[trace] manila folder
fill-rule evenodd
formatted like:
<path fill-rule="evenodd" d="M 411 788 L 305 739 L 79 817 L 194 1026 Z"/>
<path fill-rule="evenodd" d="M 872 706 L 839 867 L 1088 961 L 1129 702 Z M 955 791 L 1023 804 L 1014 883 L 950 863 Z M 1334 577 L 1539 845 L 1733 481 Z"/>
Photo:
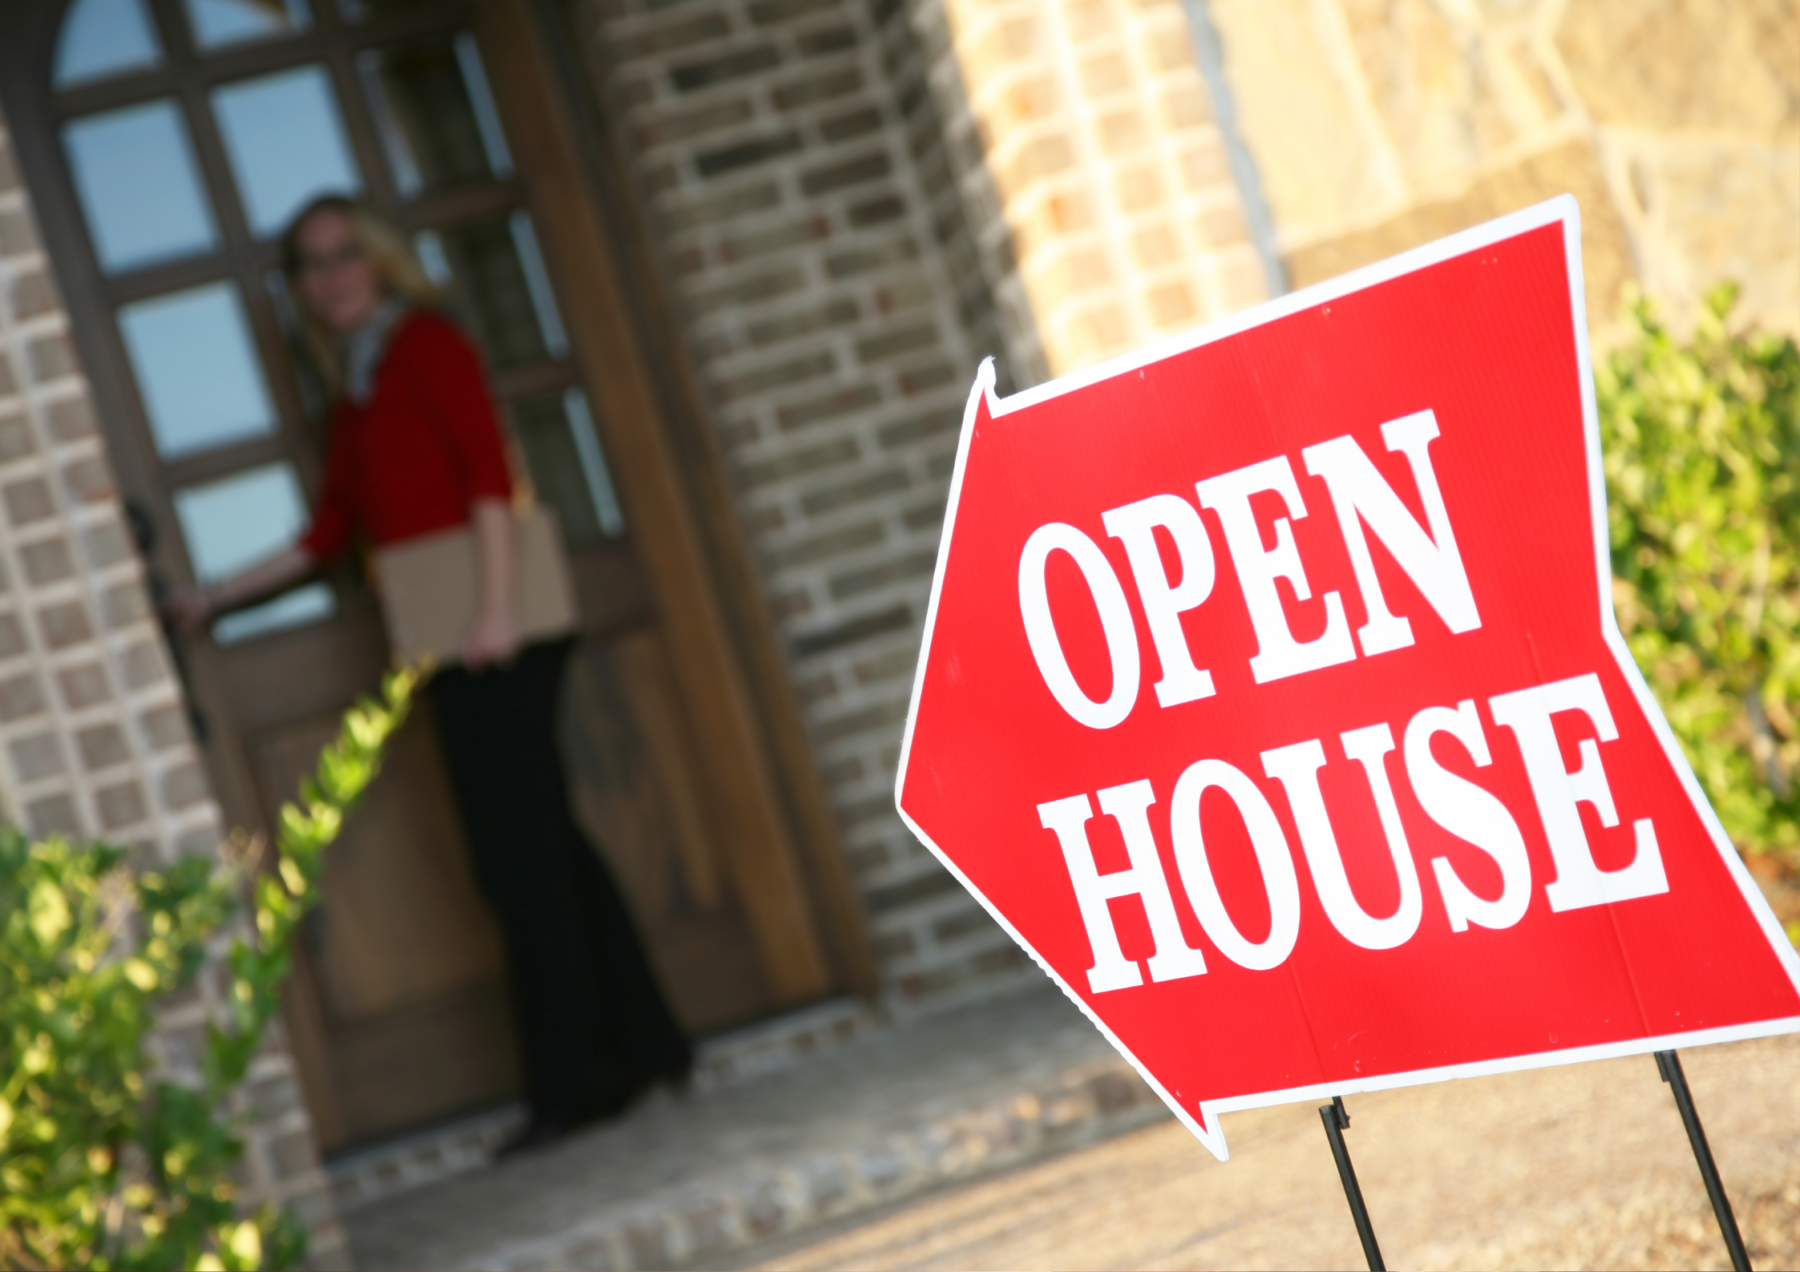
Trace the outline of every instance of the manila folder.
<path fill-rule="evenodd" d="M 442 665 L 457 662 L 477 607 L 478 567 L 474 530 L 464 526 L 380 548 L 374 554 L 382 607 L 394 653 L 405 662 L 420 662 L 430 658 Z M 514 522 L 514 605 L 522 644 L 571 633 L 578 625 L 573 590 L 558 528 L 548 509 L 538 506 L 517 513 Z"/>

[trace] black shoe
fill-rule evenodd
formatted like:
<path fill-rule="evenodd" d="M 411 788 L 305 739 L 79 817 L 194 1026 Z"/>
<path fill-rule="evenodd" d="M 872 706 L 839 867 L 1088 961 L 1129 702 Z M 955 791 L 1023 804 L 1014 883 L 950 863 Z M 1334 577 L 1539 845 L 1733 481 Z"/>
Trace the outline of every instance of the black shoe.
<path fill-rule="evenodd" d="M 692 1093 L 694 1080 L 694 1061 L 689 1057 L 676 1066 L 664 1069 L 653 1079 L 654 1084 L 664 1086 L 675 1096 L 685 1096 Z"/>
<path fill-rule="evenodd" d="M 502 1142 L 494 1152 L 492 1160 L 497 1162 L 539 1150 L 567 1137 L 574 1128 L 571 1124 L 559 1121 L 538 1119 L 534 1117 Z"/>

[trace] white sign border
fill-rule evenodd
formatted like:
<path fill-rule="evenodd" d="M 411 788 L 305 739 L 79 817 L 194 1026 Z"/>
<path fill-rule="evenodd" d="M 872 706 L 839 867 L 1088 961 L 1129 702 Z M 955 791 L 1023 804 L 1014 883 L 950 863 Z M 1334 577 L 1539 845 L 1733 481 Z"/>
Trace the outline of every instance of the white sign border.
<path fill-rule="evenodd" d="M 1593 386 L 1580 243 L 1580 212 L 1574 196 L 1565 194 L 1113 359 L 1006 397 L 996 398 L 993 358 L 983 360 L 966 404 L 894 786 L 895 808 L 904 823 L 1141 1075 L 1175 1115 L 1221 1162 L 1230 1154 L 1218 1115 L 1223 1112 L 1602 1059 L 1800 1031 L 1800 1016 L 1574 1048 L 1529 1053 L 1488 1061 L 1414 1070 L 1202 1101 L 1192 1110 L 1176 1099 L 909 815 L 902 802 L 914 730 L 974 426 L 984 398 L 991 418 L 997 418 L 1421 269 L 1552 224 L 1562 225 L 1587 445 L 1588 471 L 1602 634 L 1729 871 L 1799 994 L 1800 954 L 1787 939 L 1704 794 L 1622 636 L 1607 587 L 1611 565 L 1597 405 Z"/>

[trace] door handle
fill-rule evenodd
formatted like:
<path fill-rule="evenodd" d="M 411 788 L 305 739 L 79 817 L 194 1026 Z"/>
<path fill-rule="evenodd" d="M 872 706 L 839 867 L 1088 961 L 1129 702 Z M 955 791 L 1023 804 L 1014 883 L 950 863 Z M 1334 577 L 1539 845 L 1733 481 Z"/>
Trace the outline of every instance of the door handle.
<path fill-rule="evenodd" d="M 196 741 L 205 744 L 209 731 L 208 720 L 195 699 L 182 635 L 164 612 L 163 603 L 172 589 L 165 575 L 152 564 L 157 535 L 155 522 L 143 504 L 134 497 L 123 500 L 125 518 L 132 537 L 145 564 L 145 580 L 150 599 L 158 618 L 177 678 L 182 688 L 190 724 Z"/>

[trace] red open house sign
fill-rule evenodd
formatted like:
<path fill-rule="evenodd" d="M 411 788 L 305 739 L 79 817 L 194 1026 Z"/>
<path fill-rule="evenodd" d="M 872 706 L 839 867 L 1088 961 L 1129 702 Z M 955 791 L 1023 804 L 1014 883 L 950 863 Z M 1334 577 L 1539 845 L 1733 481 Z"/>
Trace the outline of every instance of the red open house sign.
<path fill-rule="evenodd" d="M 1628 652 L 1611 609 L 1603 480 L 1586 334 L 1577 206 L 1566 196 L 1090 371 L 999 400 L 985 364 L 967 407 L 895 793 L 906 822 L 1081 1007 L 1218 1157 L 1227 1155 L 1216 1114 L 1225 1110 L 1800 1029 L 1800 963 L 1722 831 Z"/>

